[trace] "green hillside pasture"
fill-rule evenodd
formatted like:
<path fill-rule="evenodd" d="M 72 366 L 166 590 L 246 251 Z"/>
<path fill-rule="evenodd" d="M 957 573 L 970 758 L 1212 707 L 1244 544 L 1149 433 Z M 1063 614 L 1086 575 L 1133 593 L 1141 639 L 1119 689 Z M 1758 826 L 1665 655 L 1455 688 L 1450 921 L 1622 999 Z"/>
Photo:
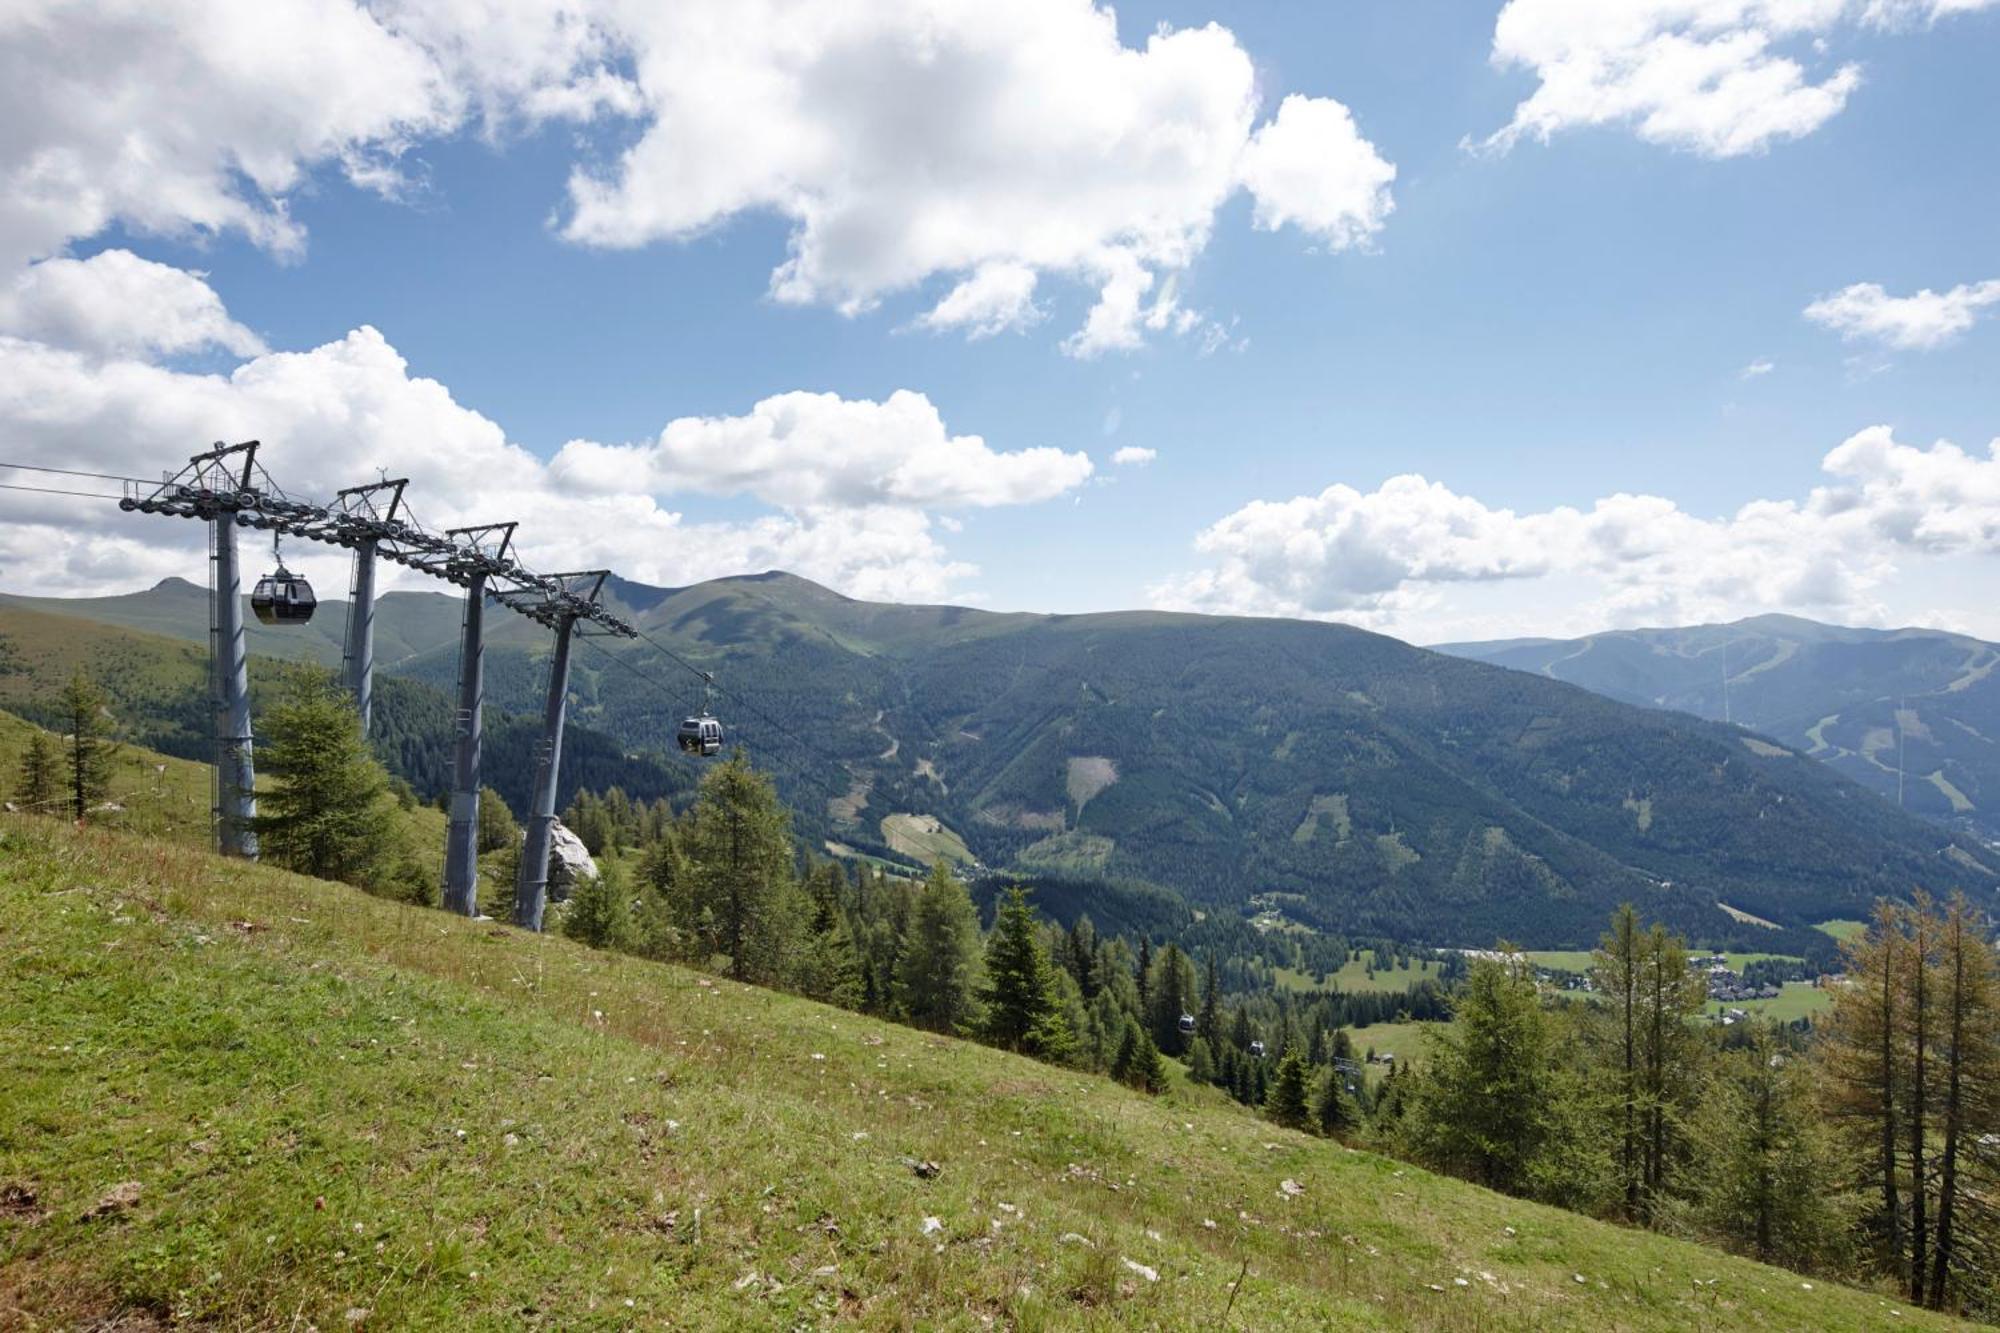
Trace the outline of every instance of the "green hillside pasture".
<path fill-rule="evenodd" d="M 1855 920 L 1837 919 L 1819 923 L 1815 928 L 1843 943 L 1865 933 L 1868 927 L 1866 922 Z"/>
<path fill-rule="evenodd" d="M 1570 950 L 1566 951 L 1528 951 L 1527 956 L 1536 966 L 1586 974 L 1594 965 L 1593 951 Z M 1726 965 L 1739 973 L 1752 963 L 1760 961 L 1777 960 L 1792 962 L 1802 961 L 1798 956 L 1759 952 L 1725 952 Z M 1690 950 L 1703 956 L 1710 956 L 1706 950 Z"/>
<path fill-rule="evenodd" d="M 1349 992 L 1401 992 L 1420 981 L 1438 977 L 1440 965 L 1436 960 L 1413 960 L 1409 966 L 1371 969 L 1372 954 L 1359 959 L 1352 959 L 1335 972 L 1329 973 L 1323 986 L 1317 975 L 1289 968 L 1273 969 L 1273 980 L 1278 986 L 1299 991 L 1328 988 Z"/>
<path fill-rule="evenodd" d="M 160 754 L 137 745 L 121 743 L 114 748 L 108 800 L 86 817 L 91 826 L 121 830 L 202 850 L 213 847 L 212 768 L 208 765 Z M 431 806 L 419 805 L 398 814 L 395 836 L 408 840 L 430 884 L 442 882 L 446 815 Z M 13 800 L 22 756 L 35 725 L 9 713 L 0 712 L 0 795 Z M 489 885 L 499 854 L 483 856 L 483 884 Z M 0 825 L 1 829 L 37 813 L 24 811 Z M 67 819 L 67 808 L 41 814 L 46 818 Z"/>
<path fill-rule="evenodd" d="M 211 770 L 209 766 L 167 756 L 133 745 L 119 745 L 113 755 L 107 801 L 87 816 L 90 823 L 206 848 L 211 835 Z M 40 728 L 11 714 L 0 712 L 0 794 L 10 801 L 16 798 L 21 761 L 31 735 Z M 56 809 L 34 812 L 54 818 L 68 818 L 67 803 Z"/>
<path fill-rule="evenodd" d="M 958 864 L 967 863 L 975 859 L 958 835 L 934 816 L 899 813 L 885 816 L 880 824 L 885 843 L 893 850 L 916 861 L 920 865 L 929 866 L 940 860 Z"/>
<path fill-rule="evenodd" d="M 0 1129 L 0 1307 L 28 1327 L 447 1328 L 952 1328 L 1668 1329 L 1744 1327 L 1856 1330 L 1887 1325 L 1885 1300 L 1666 1238 L 1588 1221 L 1294 1133 L 1182 1091 L 1155 1100 L 1080 1074 L 686 971 L 422 910 L 162 843 L 24 820 L 0 856 L 0 910 L 13 932 L 0 959 L 0 1078 L 10 1109 Z M 1899 1306 L 1898 1328 L 1948 1326 Z"/>
<path fill-rule="evenodd" d="M 1829 990 L 1816 987 L 1807 982 L 1790 982 L 1781 986 L 1781 993 L 1776 999 L 1722 1002 L 1708 1001 L 1703 1012 L 1710 1015 L 1719 1014 L 1730 1008 L 1740 1008 L 1751 1014 L 1779 1022 L 1788 1022 L 1807 1017 L 1817 1019 L 1832 1007 L 1833 993 Z"/>

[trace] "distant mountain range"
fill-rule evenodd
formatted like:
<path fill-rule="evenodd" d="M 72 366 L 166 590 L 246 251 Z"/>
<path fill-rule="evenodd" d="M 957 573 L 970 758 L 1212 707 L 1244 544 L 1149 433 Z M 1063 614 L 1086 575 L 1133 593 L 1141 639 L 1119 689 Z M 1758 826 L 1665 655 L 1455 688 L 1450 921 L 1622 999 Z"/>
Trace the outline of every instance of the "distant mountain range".
<path fill-rule="evenodd" d="M 1679 712 L 1621 702 L 1542 674 L 1501 668 L 1335 624 L 1142 612 L 1054 616 L 860 602 L 775 572 L 670 590 L 617 581 L 608 593 L 648 638 L 616 647 L 595 640 L 576 657 L 574 718 L 633 752 L 654 751 L 679 779 L 689 762 L 667 753 L 674 724 L 701 699 L 692 667 L 715 671 L 729 733 L 775 774 L 814 844 L 909 861 L 960 855 L 1021 874 L 1168 887 L 1202 910 L 1237 910 L 1277 929 L 1301 926 L 1446 944 L 1587 944 L 1624 899 L 1706 942 L 1798 946 L 1806 925 L 1861 914 L 1877 895 L 2000 886 L 2000 857 L 1977 840 L 1913 817 L 1786 744 Z M 397 593 L 381 600 L 384 669 L 446 689 L 456 670 L 459 603 L 446 595 Z M 125 598 L 7 600 L 36 609 L 200 639 L 207 624 L 201 589 L 176 580 Z M 524 713 L 539 704 L 548 636 L 519 616 L 489 616 L 489 702 Z M 253 650 L 336 661 L 344 606 L 331 601 L 306 630 L 255 630 Z"/>
<path fill-rule="evenodd" d="M 2000 836 L 2000 646 L 1962 635 L 1925 629 L 1876 630 L 1835 627 L 1793 617 L 1768 615 L 1723 625 L 1610 632 L 1573 640 L 1521 640 L 1445 645 L 1439 651 L 1566 681 L 1624 701 L 1728 720 L 1804 752 L 1904 808 L 1995 842 Z"/>

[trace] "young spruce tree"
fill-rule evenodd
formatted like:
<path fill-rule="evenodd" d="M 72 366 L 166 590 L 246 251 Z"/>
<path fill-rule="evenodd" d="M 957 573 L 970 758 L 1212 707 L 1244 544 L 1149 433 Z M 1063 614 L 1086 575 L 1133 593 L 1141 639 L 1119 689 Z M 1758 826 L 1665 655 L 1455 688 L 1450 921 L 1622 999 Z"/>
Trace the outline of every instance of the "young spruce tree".
<path fill-rule="evenodd" d="M 979 1031 L 985 1042 L 1055 1062 L 1066 1058 L 1074 1048 L 1074 1038 L 1061 1008 L 1054 969 L 1040 940 L 1036 920 L 1022 887 L 1009 888 L 1000 904 L 985 956 L 985 983 L 981 995 L 986 1010 Z"/>
<path fill-rule="evenodd" d="M 54 814 L 62 793 L 61 756 L 55 737 L 37 727 L 30 736 L 21 758 L 14 795 L 16 802 L 31 813 Z"/>
<path fill-rule="evenodd" d="M 1307 1077 L 1304 1063 L 1297 1051 L 1285 1054 L 1266 1093 L 1265 1110 L 1272 1120 L 1289 1128 L 1303 1129 L 1307 1126 L 1310 1108 Z"/>
<path fill-rule="evenodd" d="M 113 752 L 105 694 L 82 668 L 76 669 L 59 699 L 60 724 L 66 732 L 67 792 L 72 818 L 81 821 L 89 810 L 104 799 L 108 791 Z"/>

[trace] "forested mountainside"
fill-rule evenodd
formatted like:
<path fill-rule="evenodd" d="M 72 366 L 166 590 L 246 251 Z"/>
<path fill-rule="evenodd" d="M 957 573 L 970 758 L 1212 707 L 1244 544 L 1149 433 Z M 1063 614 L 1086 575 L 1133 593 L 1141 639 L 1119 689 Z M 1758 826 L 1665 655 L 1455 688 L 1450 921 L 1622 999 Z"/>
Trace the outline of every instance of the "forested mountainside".
<path fill-rule="evenodd" d="M 1611 908 L 1625 899 L 1701 941 L 1779 942 L 1741 913 L 1787 928 L 1864 913 L 1876 896 L 1963 888 L 1985 895 L 2000 881 L 2000 858 L 1977 842 L 1915 819 L 1799 752 L 1734 727 L 1620 702 L 1555 680 L 1441 654 L 1343 625 L 1141 612 L 1053 617 L 859 602 L 776 572 L 668 590 L 616 582 L 610 592 L 648 638 L 578 652 L 575 719 L 635 750 L 666 750 L 674 724 L 701 699 L 692 667 L 715 670 L 730 732 L 776 773 L 809 841 L 918 862 L 943 854 L 1031 874 L 1153 882 L 1205 908 L 1260 908 L 1279 921 L 1444 944 L 1486 945 L 1501 934 L 1535 945 L 1588 943 Z M 547 638 L 519 617 L 497 616 L 488 644 L 488 702 L 525 713 L 539 703 Z M 400 662 L 395 670 L 443 690 L 456 672 L 457 605 L 434 596 L 411 604 L 402 641 L 435 645 Z M 144 595 L 77 607 L 85 615 L 154 615 Z M 337 635 L 339 604 L 321 610 L 317 632 Z"/>
<path fill-rule="evenodd" d="M 1912 812 L 1973 833 L 1986 842 L 2000 837 L 2000 646 L 1959 634 L 1925 629 L 1874 630 L 1832 626 L 1794 617 L 1767 615 L 1723 625 L 1610 632 L 1573 640 L 1521 640 L 1445 645 L 1440 651 L 1568 681 L 1616 699 L 1734 721 L 1802 751 Z"/>
<path fill-rule="evenodd" d="M 80 666 L 106 689 L 120 737 L 168 755 L 207 763 L 213 758 L 206 695 L 206 649 L 192 642 L 102 622 L 28 609 L 18 599 L 0 599 L 0 707 L 40 724 L 54 725 L 57 688 Z M 448 696 L 422 681 L 385 674 L 377 676 L 373 734 L 377 752 L 391 772 L 407 781 L 427 800 L 450 787 L 454 708 Z M 565 803 L 582 787 L 604 790 L 616 786 L 674 797 L 692 790 L 694 776 L 689 766 L 649 755 L 630 754 L 613 738 L 583 725 L 568 731 L 559 801 Z M 541 718 L 495 709 L 487 711 L 484 733 L 485 779 L 516 810 L 527 809 Z M 251 660 L 252 705 L 261 710 L 286 667 L 283 661 L 254 655 Z"/>

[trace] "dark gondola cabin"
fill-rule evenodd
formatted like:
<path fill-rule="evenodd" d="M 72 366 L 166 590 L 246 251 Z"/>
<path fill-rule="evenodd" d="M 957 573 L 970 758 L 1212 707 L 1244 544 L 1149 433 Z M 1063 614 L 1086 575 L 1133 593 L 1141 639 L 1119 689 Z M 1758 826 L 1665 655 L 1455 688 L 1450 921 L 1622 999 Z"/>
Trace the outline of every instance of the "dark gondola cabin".
<path fill-rule="evenodd" d="M 722 745 L 722 726 L 715 717 L 705 716 L 686 718 L 680 725 L 677 735 L 678 746 L 684 752 L 697 755 L 710 756 L 719 753 Z"/>
<path fill-rule="evenodd" d="M 311 619 L 316 608 L 316 597 L 307 578 L 292 573 L 280 565 L 276 572 L 261 577 L 255 585 L 251 597 L 251 608 L 257 619 L 267 625 L 303 623 Z"/>
<path fill-rule="evenodd" d="M 1192 1014 L 1182 1013 L 1179 1019 L 1179 1032 L 1184 1035 L 1193 1035 L 1196 1030 L 1196 1019 Z"/>

